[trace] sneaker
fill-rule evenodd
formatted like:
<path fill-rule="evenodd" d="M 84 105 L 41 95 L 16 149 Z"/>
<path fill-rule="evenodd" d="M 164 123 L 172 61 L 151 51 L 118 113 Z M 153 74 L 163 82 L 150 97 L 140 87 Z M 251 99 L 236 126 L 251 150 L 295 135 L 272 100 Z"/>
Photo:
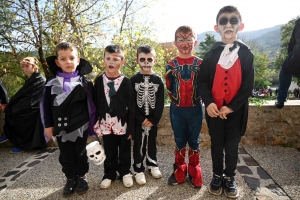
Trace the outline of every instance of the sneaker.
<path fill-rule="evenodd" d="M 148 170 L 154 178 L 158 178 L 156 179 L 162 178 L 162 175 L 158 167 L 154 166 L 148 166 Z"/>
<path fill-rule="evenodd" d="M 236 184 L 234 177 L 224 177 L 224 193 L 227 197 L 232 198 L 237 198 L 238 196 L 238 192 Z"/>
<path fill-rule="evenodd" d="M 100 188 L 104 188 L 103 189 L 110 187 L 112 180 L 110 179 L 105 179 L 101 181 Z"/>
<path fill-rule="evenodd" d="M 0 139 L 0 143 L 4 143 L 4 142 L 8 141 L 8 140 L 5 134 L 3 134 Z"/>
<path fill-rule="evenodd" d="M 280 109 L 283 108 L 284 104 L 284 102 L 277 101 L 275 104 L 276 108 Z"/>
<path fill-rule="evenodd" d="M 216 195 L 221 195 L 222 193 L 222 186 L 223 178 L 220 176 L 214 174 L 212 180 L 210 184 L 209 190 L 208 190 L 211 194 Z"/>
<path fill-rule="evenodd" d="M 177 185 L 178 183 L 175 177 L 174 173 L 172 173 L 170 177 L 168 179 L 168 184 L 171 185 Z"/>
<path fill-rule="evenodd" d="M 67 197 L 68 196 L 69 196 L 74 193 L 75 187 L 76 189 L 77 182 L 76 178 L 70 178 L 72 179 L 67 179 L 66 185 L 64 186 L 63 191 L 63 196 Z"/>
<path fill-rule="evenodd" d="M 124 175 L 122 179 L 123 181 L 123 185 L 126 187 L 132 187 L 133 185 L 133 183 L 132 174 L 128 173 L 129 174 Z"/>
<path fill-rule="evenodd" d="M 16 147 L 13 147 L 10 152 L 13 153 L 19 153 L 23 152 L 23 150 Z"/>
<path fill-rule="evenodd" d="M 136 173 L 134 177 L 135 177 L 136 182 L 140 185 L 144 185 L 146 182 L 145 174 L 142 172 L 138 173 Z"/>
<path fill-rule="evenodd" d="M 86 193 L 88 190 L 89 189 L 86 175 L 85 175 L 81 177 L 78 177 L 78 182 L 76 188 L 76 192 L 80 195 Z"/>

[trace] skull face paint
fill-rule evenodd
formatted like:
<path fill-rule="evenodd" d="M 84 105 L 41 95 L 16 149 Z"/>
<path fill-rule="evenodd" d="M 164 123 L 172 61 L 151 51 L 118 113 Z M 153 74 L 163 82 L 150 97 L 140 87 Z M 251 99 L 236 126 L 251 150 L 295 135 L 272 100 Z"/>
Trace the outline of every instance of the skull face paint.
<path fill-rule="evenodd" d="M 139 54 L 139 58 L 138 56 L 137 63 L 138 63 L 140 67 L 142 72 L 146 74 L 150 73 L 152 70 L 153 65 L 154 67 L 155 61 L 155 55 L 154 57 L 153 53 L 147 53 L 147 54 L 142 52 L 140 53 Z"/>
<path fill-rule="evenodd" d="M 93 141 L 95 142 L 92 142 L 86 146 L 86 150 L 88 159 L 93 162 L 97 165 L 100 165 L 105 161 L 106 157 L 103 147 L 98 141 Z"/>
<path fill-rule="evenodd" d="M 179 52 L 183 54 L 187 54 L 191 53 L 191 52 L 193 48 L 195 43 L 195 39 L 193 33 L 189 31 L 190 32 L 185 33 L 183 32 L 179 32 L 176 34 L 176 38 L 175 45 L 179 51 Z"/>

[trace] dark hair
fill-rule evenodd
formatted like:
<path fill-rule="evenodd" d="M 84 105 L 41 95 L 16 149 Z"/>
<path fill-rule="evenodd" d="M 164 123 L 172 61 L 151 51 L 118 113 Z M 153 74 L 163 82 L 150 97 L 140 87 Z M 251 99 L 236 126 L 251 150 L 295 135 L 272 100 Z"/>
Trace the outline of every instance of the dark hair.
<path fill-rule="evenodd" d="M 104 56 L 105 58 L 105 54 L 106 52 L 111 53 L 121 53 L 122 55 L 122 60 L 124 57 L 124 51 L 122 47 L 118 45 L 112 44 L 114 45 L 109 45 L 105 47 Z"/>
<path fill-rule="evenodd" d="M 181 26 L 178 28 L 177 29 L 175 32 L 175 41 L 177 38 L 177 33 L 181 32 L 185 33 L 192 32 L 195 39 L 196 37 L 195 33 L 192 27 L 185 25 L 183 26 Z"/>
<path fill-rule="evenodd" d="M 153 47 L 149 45 L 145 44 L 143 45 L 142 45 L 138 47 L 136 56 L 138 59 L 138 57 L 140 53 L 146 53 L 144 54 L 152 53 L 155 57 L 156 55 L 156 53 Z"/>
<path fill-rule="evenodd" d="M 242 20 L 242 18 L 240 13 L 238 9 L 237 8 L 237 7 L 231 5 L 227 5 L 229 6 L 226 6 L 220 9 L 217 15 L 216 19 L 216 23 L 218 24 L 218 20 L 221 14 L 224 13 L 233 13 L 233 12 L 237 14 L 239 17 L 241 22 Z"/>
<path fill-rule="evenodd" d="M 59 43 L 56 47 L 56 58 L 58 55 L 58 51 L 63 50 L 71 49 L 71 51 L 75 50 L 77 53 L 77 49 L 72 43 L 66 42 L 63 42 Z"/>

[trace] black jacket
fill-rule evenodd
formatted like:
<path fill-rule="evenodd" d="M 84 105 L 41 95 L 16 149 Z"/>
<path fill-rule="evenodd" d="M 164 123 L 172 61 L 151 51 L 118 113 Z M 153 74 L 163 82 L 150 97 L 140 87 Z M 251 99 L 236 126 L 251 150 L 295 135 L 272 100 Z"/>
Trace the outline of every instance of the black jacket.
<path fill-rule="evenodd" d="M 294 28 L 289 42 L 288 45 L 287 51 L 288 55 L 286 58 L 285 63 L 284 61 L 282 68 L 283 66 L 284 72 L 285 72 L 294 76 L 299 77 L 300 77 L 300 19 L 299 19 L 295 21 L 295 26 Z"/>
<path fill-rule="evenodd" d="M 254 59 L 253 55 L 248 46 L 240 42 L 236 42 L 240 47 L 238 54 L 241 64 L 242 78 L 242 82 L 239 90 L 235 97 L 226 105 L 234 111 L 242 109 L 244 110 L 244 117 L 242 129 L 242 136 L 245 132 L 248 115 L 248 99 L 251 95 L 254 84 L 254 70 L 253 63 Z M 214 102 L 211 92 L 213 85 L 215 76 L 216 68 L 220 55 L 224 48 L 224 44 L 221 42 L 216 42 L 213 46 L 211 50 L 206 54 L 200 66 L 200 70 L 198 82 L 202 99 L 206 107 L 210 104 Z"/>
<path fill-rule="evenodd" d="M 101 119 L 106 119 L 106 113 L 109 113 L 111 117 L 117 117 L 121 122 L 123 126 L 127 122 L 127 127 L 126 134 L 127 136 L 131 135 L 133 138 L 134 134 L 135 124 L 134 111 L 135 103 L 133 95 L 133 89 L 131 84 L 129 78 L 125 77 L 124 78 L 119 88 L 114 96 L 112 97 L 113 99 L 109 105 L 108 105 L 105 94 L 104 90 L 103 79 L 103 74 L 100 74 L 95 80 L 93 91 L 93 95 L 94 103 L 96 107 L 99 119 L 101 122 Z"/>
<path fill-rule="evenodd" d="M 149 75 L 145 75 L 138 73 L 137 74 L 131 77 L 130 80 L 133 88 L 135 101 L 136 103 L 135 109 L 135 113 L 136 125 L 138 124 L 141 125 L 145 119 L 146 118 L 155 126 L 157 126 L 159 122 L 163 112 L 164 106 L 164 85 L 162 80 L 159 76 L 155 74 Z M 158 89 L 155 93 L 155 98 L 151 100 L 155 100 L 155 104 L 153 108 L 149 105 L 149 103 L 144 102 L 140 108 L 137 104 L 138 98 L 138 96 L 143 96 L 145 99 L 145 95 L 143 94 L 138 95 L 137 87 L 136 84 L 143 84 L 145 80 L 144 81 L 144 76 L 148 76 L 149 78 L 149 83 L 156 84 L 158 85 Z M 146 103 L 147 104 L 149 111 L 149 115 L 146 115 L 145 108 Z M 150 100 L 151 96 L 147 99 Z"/>

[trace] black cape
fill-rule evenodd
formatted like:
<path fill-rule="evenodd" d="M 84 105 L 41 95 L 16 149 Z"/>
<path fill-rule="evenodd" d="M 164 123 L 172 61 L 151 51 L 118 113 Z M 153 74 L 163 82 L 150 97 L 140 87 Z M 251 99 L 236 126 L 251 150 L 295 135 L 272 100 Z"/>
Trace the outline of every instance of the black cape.
<path fill-rule="evenodd" d="M 12 144 L 19 148 L 23 150 L 29 150 L 35 148 L 46 148 L 46 144 L 44 136 L 44 132 L 43 127 L 41 123 L 39 103 L 42 97 L 43 93 L 43 89 L 46 81 L 44 77 L 39 73 L 33 73 L 31 77 L 27 80 L 23 86 L 10 100 L 5 110 L 5 119 L 4 132 L 7 137 Z"/>

